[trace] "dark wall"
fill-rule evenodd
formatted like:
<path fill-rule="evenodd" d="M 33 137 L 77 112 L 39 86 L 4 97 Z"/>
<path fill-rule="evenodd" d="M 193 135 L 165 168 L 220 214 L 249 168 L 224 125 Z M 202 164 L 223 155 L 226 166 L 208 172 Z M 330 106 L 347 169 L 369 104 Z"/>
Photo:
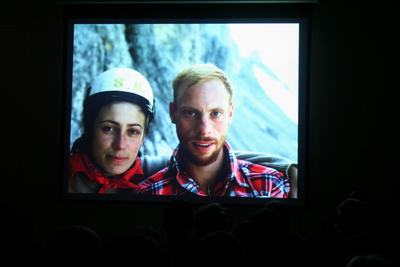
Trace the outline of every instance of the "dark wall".
<path fill-rule="evenodd" d="M 354 189 L 364 190 L 382 211 L 385 217 L 385 224 L 393 226 L 399 223 L 390 215 L 385 213 L 393 208 L 394 196 L 399 185 L 399 176 L 396 170 L 397 160 L 398 114 L 395 94 L 398 89 L 396 79 L 398 40 L 393 7 L 384 5 L 341 5 L 320 0 L 312 9 L 311 67 L 309 101 L 309 170 L 307 180 L 307 202 L 305 207 L 293 210 L 295 219 L 294 227 L 301 233 L 311 236 L 323 218 L 333 212 L 337 204 Z M 85 202 L 62 202 L 60 195 L 63 113 L 63 48 L 62 5 L 22 3 L 5 4 L 0 10 L 1 62 L 1 110 L 3 124 L 1 197 L 6 205 L 20 213 L 30 216 L 44 234 L 49 235 L 59 226 L 69 223 L 77 223 L 90 225 L 105 237 L 138 224 L 146 224 L 162 228 L 163 206 L 154 204 Z M 231 209 L 235 219 L 240 220 L 252 212 L 255 208 L 236 207 Z"/>
<path fill-rule="evenodd" d="M 396 99 L 397 87 L 395 70 L 398 64 L 398 40 L 393 7 L 386 5 L 359 4 L 355 1 L 346 1 L 348 4 L 335 4 L 331 1 L 319 1 L 313 12 L 311 59 L 310 118 L 310 152 L 309 180 L 310 184 L 310 216 L 320 218 L 351 190 L 357 188 L 368 193 L 379 209 L 383 208 L 382 215 L 394 209 L 395 191 L 399 186 L 398 175 L 395 171 L 399 131 L 394 126 L 397 117 Z"/>

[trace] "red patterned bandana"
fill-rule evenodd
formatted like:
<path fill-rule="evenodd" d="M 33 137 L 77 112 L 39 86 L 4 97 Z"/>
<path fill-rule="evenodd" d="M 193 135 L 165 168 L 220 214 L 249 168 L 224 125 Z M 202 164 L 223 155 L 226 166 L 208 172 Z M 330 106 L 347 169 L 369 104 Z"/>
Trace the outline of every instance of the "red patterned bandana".
<path fill-rule="evenodd" d="M 111 178 L 106 177 L 95 165 L 89 158 L 87 155 L 83 154 L 76 153 L 70 156 L 70 164 L 72 169 L 71 180 L 78 173 L 84 173 L 88 179 L 101 185 L 98 193 L 106 193 L 110 189 L 132 189 L 136 191 L 138 187 L 137 184 L 142 179 L 144 175 L 143 171 L 141 167 L 141 161 L 139 157 L 137 157 L 133 165 L 125 172 L 121 175 Z M 133 182 L 138 179 L 136 183 Z"/>

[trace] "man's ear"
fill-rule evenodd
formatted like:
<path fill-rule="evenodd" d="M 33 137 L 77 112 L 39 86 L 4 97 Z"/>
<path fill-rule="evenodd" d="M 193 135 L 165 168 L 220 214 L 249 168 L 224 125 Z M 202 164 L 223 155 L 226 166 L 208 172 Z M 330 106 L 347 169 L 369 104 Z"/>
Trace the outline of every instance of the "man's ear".
<path fill-rule="evenodd" d="M 170 119 L 171 117 L 171 122 L 175 124 L 176 120 L 176 103 L 174 102 L 170 102 L 169 107 Z"/>
<path fill-rule="evenodd" d="M 228 112 L 229 124 L 231 124 L 233 116 L 233 111 L 234 109 L 233 104 L 230 104 L 230 106 Z"/>

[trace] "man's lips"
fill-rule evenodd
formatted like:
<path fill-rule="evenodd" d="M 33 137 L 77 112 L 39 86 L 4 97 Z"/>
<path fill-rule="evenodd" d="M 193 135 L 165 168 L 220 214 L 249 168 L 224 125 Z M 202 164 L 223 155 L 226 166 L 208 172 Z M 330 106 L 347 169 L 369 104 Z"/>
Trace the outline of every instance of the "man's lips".
<path fill-rule="evenodd" d="M 209 152 L 214 145 L 216 143 L 213 141 L 193 141 L 192 144 L 194 148 L 198 151 L 202 153 L 206 153 Z"/>
<path fill-rule="evenodd" d="M 204 147 L 208 147 L 210 146 L 215 142 L 209 141 L 205 142 L 203 141 L 193 141 L 195 142 L 191 142 L 196 146 Z"/>

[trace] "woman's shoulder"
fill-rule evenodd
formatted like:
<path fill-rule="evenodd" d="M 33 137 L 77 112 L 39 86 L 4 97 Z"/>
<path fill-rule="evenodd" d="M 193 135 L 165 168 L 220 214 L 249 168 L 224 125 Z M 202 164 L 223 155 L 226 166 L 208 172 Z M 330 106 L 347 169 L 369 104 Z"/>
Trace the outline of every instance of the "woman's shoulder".
<path fill-rule="evenodd" d="M 70 179 L 68 189 L 69 193 L 98 193 L 100 186 L 99 184 L 95 182 L 88 179 L 84 173 L 76 173 L 75 176 Z"/>

